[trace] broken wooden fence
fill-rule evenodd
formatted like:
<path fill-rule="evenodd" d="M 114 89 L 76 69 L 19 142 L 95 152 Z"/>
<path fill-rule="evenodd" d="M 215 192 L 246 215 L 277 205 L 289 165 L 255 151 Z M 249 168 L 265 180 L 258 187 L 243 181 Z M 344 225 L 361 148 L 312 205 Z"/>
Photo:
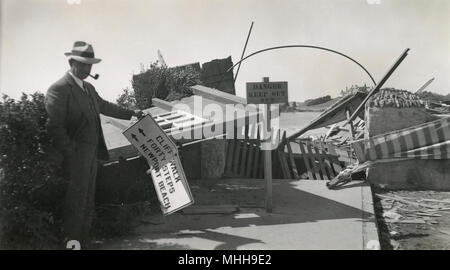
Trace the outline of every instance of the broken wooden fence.
<path fill-rule="evenodd" d="M 307 179 L 312 179 L 316 180 L 323 179 L 325 180 L 332 179 L 342 170 L 338 156 L 333 145 L 329 143 L 319 142 L 316 143 L 308 140 L 300 139 L 294 139 L 288 140 L 286 137 L 286 133 L 284 132 L 281 142 L 277 150 L 281 165 L 284 179 L 299 179 L 303 176 L 300 169 L 297 165 L 299 163 L 305 163 Z"/>
<path fill-rule="evenodd" d="M 225 168 L 225 176 L 232 178 L 236 177 L 243 178 L 264 178 L 264 153 L 261 149 L 262 137 L 263 137 L 260 126 L 254 126 L 251 130 L 247 124 L 244 128 L 244 139 L 231 139 L 227 140 L 227 148 Z M 276 137 L 274 141 L 278 143 L 280 140 L 280 131 L 278 130 L 274 131 Z M 234 134 L 238 134 L 236 129 Z"/>

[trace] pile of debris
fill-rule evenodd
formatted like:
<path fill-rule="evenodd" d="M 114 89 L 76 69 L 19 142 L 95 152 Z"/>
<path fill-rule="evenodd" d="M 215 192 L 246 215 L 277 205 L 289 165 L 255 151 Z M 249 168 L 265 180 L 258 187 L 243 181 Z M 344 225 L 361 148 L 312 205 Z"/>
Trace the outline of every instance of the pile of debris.
<path fill-rule="evenodd" d="M 450 192 L 428 191 L 391 191 L 387 193 L 374 191 L 374 195 L 380 200 L 374 205 L 380 222 L 380 217 L 383 224 L 379 224 L 382 241 L 389 242 L 393 249 L 415 249 L 414 244 L 418 242 L 428 249 L 433 249 L 441 244 L 435 243 L 436 239 L 444 237 L 450 237 L 450 232 L 448 229 L 450 222 Z M 441 237 L 432 237 L 437 234 Z"/>
<path fill-rule="evenodd" d="M 384 210 L 383 217 L 387 223 L 393 223 L 426 224 L 435 224 L 439 223 L 433 218 L 441 217 L 440 211 L 450 211 L 450 199 L 437 200 L 435 199 L 420 199 L 409 197 L 401 197 L 397 195 L 385 195 L 377 194 L 376 196 L 380 198 Z"/>
<path fill-rule="evenodd" d="M 380 108 L 387 107 L 400 108 L 404 108 L 415 107 L 420 108 L 425 106 L 425 102 L 417 95 L 405 90 L 401 90 L 389 88 L 387 89 L 382 89 L 377 93 L 372 96 L 369 101 L 369 105 L 372 107 L 376 107 Z"/>

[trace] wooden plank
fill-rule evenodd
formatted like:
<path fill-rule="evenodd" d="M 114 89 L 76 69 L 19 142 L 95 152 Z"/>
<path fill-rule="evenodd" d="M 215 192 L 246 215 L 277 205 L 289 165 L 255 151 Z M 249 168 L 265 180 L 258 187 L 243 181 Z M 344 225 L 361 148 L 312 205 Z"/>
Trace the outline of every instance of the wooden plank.
<path fill-rule="evenodd" d="M 286 131 L 284 131 L 282 140 L 277 149 L 278 155 L 279 153 L 279 158 L 282 169 L 283 175 L 285 179 L 292 179 L 288 165 L 285 152 L 284 152 L 286 141 L 287 143 L 286 135 Z"/>
<path fill-rule="evenodd" d="M 338 175 L 343 169 L 341 165 L 340 164 L 340 160 L 336 157 L 338 156 L 332 156 L 331 155 L 330 160 L 332 164 L 333 169 L 336 175 Z"/>
<path fill-rule="evenodd" d="M 314 146 L 313 148 L 317 156 L 317 161 L 318 159 L 320 171 L 322 175 L 322 178 L 320 179 L 328 180 L 329 178 L 328 174 L 327 173 L 324 161 L 325 157 L 325 156 L 317 146 Z"/>
<path fill-rule="evenodd" d="M 253 165 L 253 172 L 252 174 L 253 178 L 258 178 L 258 169 L 260 166 L 259 159 L 261 150 L 260 149 L 260 130 L 258 126 L 257 130 L 256 143 L 254 164 Z"/>
<path fill-rule="evenodd" d="M 239 176 L 241 176 L 241 177 L 245 175 L 245 171 L 247 159 L 248 146 L 249 142 L 249 138 L 248 134 L 249 132 L 248 119 L 246 120 L 247 124 L 244 127 L 244 138 L 242 150 L 242 159 L 240 163 L 240 167 Z"/>
<path fill-rule="evenodd" d="M 397 196 L 390 196 L 378 194 L 374 194 L 378 197 L 384 199 L 394 200 L 402 203 L 412 205 L 418 207 L 422 207 L 427 208 L 438 209 L 442 207 L 425 204 L 414 202 L 409 201 Z"/>
<path fill-rule="evenodd" d="M 235 146 L 236 140 L 234 139 L 228 139 L 227 148 L 227 154 L 226 167 L 225 169 L 226 175 L 231 177 L 232 175 L 232 168 L 234 153 Z"/>
<path fill-rule="evenodd" d="M 238 207 L 235 205 L 193 205 L 182 210 L 183 214 L 229 214 L 238 211 Z"/>
<path fill-rule="evenodd" d="M 336 175 L 334 172 L 331 161 L 329 160 L 330 156 L 331 155 L 326 154 L 325 156 L 324 154 L 324 163 L 326 167 L 326 169 L 328 173 L 329 179 L 333 179 Z"/>
<path fill-rule="evenodd" d="M 253 158 L 256 150 L 255 140 L 249 140 L 248 158 L 246 164 L 245 177 L 250 178 L 253 166 L 254 161 Z"/>
<path fill-rule="evenodd" d="M 295 161 L 292 155 L 291 142 L 289 141 L 288 140 L 286 145 L 287 147 L 289 160 L 291 165 L 292 174 L 295 180 L 296 179 L 300 179 Z"/>
<path fill-rule="evenodd" d="M 284 131 L 283 137 L 280 143 L 277 148 L 277 151 L 284 179 L 290 179 L 290 176 L 289 171 L 287 167 L 287 162 L 284 150 L 285 146 L 285 142 L 286 134 Z"/>
<path fill-rule="evenodd" d="M 277 149 L 278 159 L 279 159 L 282 172 L 283 176 L 283 179 L 290 179 L 290 177 L 288 175 L 288 170 L 286 170 L 285 163 L 284 163 L 286 160 L 284 151 L 282 151 L 279 149 Z"/>
<path fill-rule="evenodd" d="M 305 148 L 302 141 L 298 141 L 297 143 L 299 144 L 303 159 L 304 159 L 304 162 L 307 169 L 308 179 L 312 180 L 313 178 L 314 180 L 313 176 L 311 166 L 309 163 L 308 154 L 305 150 Z"/>
<path fill-rule="evenodd" d="M 278 146 L 279 145 L 281 141 L 281 137 L 280 136 L 281 134 L 280 129 L 277 129 L 276 134 L 275 140 L 274 141 L 276 145 L 277 148 Z"/>
<path fill-rule="evenodd" d="M 200 85 L 196 85 L 190 87 L 194 95 L 198 95 L 211 100 L 219 102 L 223 104 L 245 104 L 247 103 L 245 98 L 239 97 L 219 90 Z"/>
<path fill-rule="evenodd" d="M 341 170 L 342 172 L 342 167 L 341 167 L 339 159 L 339 155 L 337 154 L 335 146 L 333 144 L 329 143 L 328 145 L 327 143 L 328 154 L 330 155 L 328 158 L 331 168 L 333 171 L 334 176 L 333 177 L 337 175 Z"/>
<path fill-rule="evenodd" d="M 352 139 L 355 139 L 355 131 L 354 127 L 353 122 L 350 118 L 351 116 L 351 112 L 349 108 L 346 109 L 346 115 L 348 123 L 349 121 L 350 127 L 350 131 Z"/>
<path fill-rule="evenodd" d="M 233 166 L 232 164 L 233 169 L 232 172 L 233 176 L 234 176 L 238 175 L 239 171 L 239 160 L 241 153 L 241 140 L 237 139 L 238 135 L 237 134 L 237 130 L 238 130 L 235 125 L 234 133 L 235 135 L 235 146 L 233 160 Z"/>
<path fill-rule="evenodd" d="M 307 152 L 308 150 L 309 155 L 307 155 L 307 158 L 309 158 L 311 162 L 311 166 L 312 172 L 316 180 L 319 180 L 320 178 L 320 174 L 318 171 L 318 165 L 316 162 L 316 154 L 315 156 L 312 150 L 310 142 L 306 142 Z"/>
<path fill-rule="evenodd" d="M 264 160 L 265 162 L 264 155 L 264 151 L 261 151 L 260 154 L 260 158 L 258 172 L 258 178 L 264 178 Z"/>
<path fill-rule="evenodd" d="M 158 98 L 152 98 L 152 104 L 155 106 L 168 111 L 172 111 L 174 104 L 171 104 L 170 102 L 162 100 Z"/>

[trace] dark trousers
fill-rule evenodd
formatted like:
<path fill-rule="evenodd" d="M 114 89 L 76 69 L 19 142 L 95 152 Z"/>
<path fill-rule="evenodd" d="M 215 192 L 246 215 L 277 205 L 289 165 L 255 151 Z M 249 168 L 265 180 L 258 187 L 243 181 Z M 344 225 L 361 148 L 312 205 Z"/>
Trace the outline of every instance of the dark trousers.
<path fill-rule="evenodd" d="M 93 218 L 95 214 L 95 192 L 97 169 L 97 145 L 82 143 L 77 143 L 73 155 L 67 161 L 66 168 L 68 171 L 69 181 L 64 204 L 63 222 L 64 230 L 67 240 L 76 240 L 80 242 L 82 246 L 88 239 Z"/>

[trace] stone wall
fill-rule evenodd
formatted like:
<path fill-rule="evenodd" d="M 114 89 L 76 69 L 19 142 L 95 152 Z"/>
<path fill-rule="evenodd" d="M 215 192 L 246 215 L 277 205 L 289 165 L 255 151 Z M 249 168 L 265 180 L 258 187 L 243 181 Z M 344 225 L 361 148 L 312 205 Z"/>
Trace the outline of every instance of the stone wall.
<path fill-rule="evenodd" d="M 227 93 L 235 95 L 235 90 L 233 70 L 226 72 L 229 68 L 233 66 L 233 63 L 230 55 L 228 58 L 220 59 L 216 59 L 209 62 L 203 63 L 202 67 L 202 71 L 200 80 L 202 81 L 203 85 L 208 87 L 217 89 Z"/>

